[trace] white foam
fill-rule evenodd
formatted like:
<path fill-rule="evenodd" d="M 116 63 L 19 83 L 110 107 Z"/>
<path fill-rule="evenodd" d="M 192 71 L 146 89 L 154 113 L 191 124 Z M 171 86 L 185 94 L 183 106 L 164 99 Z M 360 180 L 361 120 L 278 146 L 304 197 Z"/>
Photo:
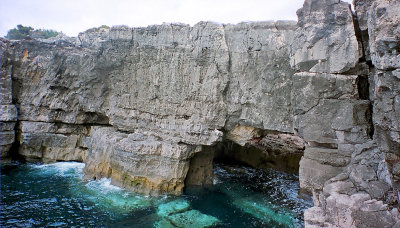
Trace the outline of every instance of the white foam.
<path fill-rule="evenodd" d="M 218 185 L 216 184 L 224 183 L 216 177 L 214 177 L 213 180 L 213 185 Z"/>
<path fill-rule="evenodd" d="M 85 185 L 89 188 L 100 190 L 103 192 L 107 193 L 110 192 L 117 192 L 122 191 L 122 188 L 119 187 L 111 184 L 111 179 L 105 178 L 101 178 L 103 179 L 90 181 Z"/>
<path fill-rule="evenodd" d="M 85 163 L 75 162 L 55 162 L 57 163 L 48 164 L 36 165 L 32 165 L 33 167 L 42 170 L 40 171 L 48 172 L 60 175 L 72 175 L 70 174 L 82 176 L 83 174 L 83 168 L 85 167 Z"/>
<path fill-rule="evenodd" d="M 84 198 L 94 202 L 100 209 L 104 209 L 114 211 L 119 211 L 125 213 L 137 209 L 150 207 L 152 203 L 152 199 L 147 198 L 141 195 L 129 192 L 111 184 L 111 180 L 106 178 L 102 178 L 102 179 L 90 181 L 88 183 L 81 187 L 74 189 L 74 194 L 77 194 Z"/>

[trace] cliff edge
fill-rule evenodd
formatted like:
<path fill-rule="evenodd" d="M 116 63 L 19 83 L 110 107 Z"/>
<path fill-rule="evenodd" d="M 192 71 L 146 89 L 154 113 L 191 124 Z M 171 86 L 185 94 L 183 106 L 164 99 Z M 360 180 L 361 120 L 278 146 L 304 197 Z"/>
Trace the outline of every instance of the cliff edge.
<path fill-rule="evenodd" d="M 313 194 L 315 206 L 305 211 L 306 227 L 400 227 L 399 202 L 400 166 L 400 3 L 396 1 L 375 0 L 363 1 L 354 0 L 355 12 L 351 11 L 350 5 L 339 0 L 306 0 L 302 8 L 298 10 L 298 22 L 287 21 L 244 23 L 229 26 L 202 21 L 192 27 L 184 24 L 167 24 L 138 28 L 120 26 L 91 29 L 79 34 L 77 38 L 61 37 L 45 40 L 30 40 L 14 41 L 0 38 L 0 112 L 1 160 L 18 159 L 49 162 L 64 160 L 82 161 L 86 163 L 85 177 L 89 179 L 107 177 L 111 178 L 113 184 L 135 191 L 153 195 L 165 193 L 180 194 L 186 185 L 211 183 L 213 158 L 229 156 L 256 167 L 298 170 L 302 189 Z"/>

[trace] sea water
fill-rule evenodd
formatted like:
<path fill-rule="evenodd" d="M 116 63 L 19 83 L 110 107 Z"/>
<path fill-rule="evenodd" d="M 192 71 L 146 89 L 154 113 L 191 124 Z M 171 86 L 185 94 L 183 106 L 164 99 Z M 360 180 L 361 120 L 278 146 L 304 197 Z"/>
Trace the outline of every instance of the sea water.
<path fill-rule="evenodd" d="M 52 164 L 2 164 L 1 169 L 1 179 L 0 227 L 196 227 L 303 227 L 303 211 L 311 205 L 311 200 L 303 197 L 298 197 L 299 184 L 297 175 L 271 170 L 261 170 L 238 165 L 216 164 L 214 169 L 215 177 L 213 185 L 204 187 L 195 187 L 187 188 L 182 196 L 169 196 L 149 197 L 144 195 L 132 193 L 112 185 L 110 179 L 103 179 L 92 181 L 86 181 L 82 180 L 84 164 L 75 162 L 60 162 Z"/>

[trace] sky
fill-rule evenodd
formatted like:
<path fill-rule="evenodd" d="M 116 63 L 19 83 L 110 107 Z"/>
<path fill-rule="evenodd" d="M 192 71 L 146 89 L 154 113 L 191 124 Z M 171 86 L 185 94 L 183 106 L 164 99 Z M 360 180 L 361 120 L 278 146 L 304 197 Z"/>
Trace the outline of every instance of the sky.
<path fill-rule="evenodd" d="M 210 21 L 235 24 L 240 22 L 247 21 L 290 20 L 297 20 L 296 10 L 301 8 L 304 0 L 0 0 L 0 36 L 5 36 L 8 30 L 14 28 L 19 24 L 26 26 L 30 26 L 37 29 L 44 28 L 63 32 L 69 36 L 76 36 L 87 29 L 104 25 L 127 25 L 131 27 L 143 27 L 156 24 L 180 22 L 193 25 L 201 21 Z M 351 0 L 344 1 L 351 3 Z"/>

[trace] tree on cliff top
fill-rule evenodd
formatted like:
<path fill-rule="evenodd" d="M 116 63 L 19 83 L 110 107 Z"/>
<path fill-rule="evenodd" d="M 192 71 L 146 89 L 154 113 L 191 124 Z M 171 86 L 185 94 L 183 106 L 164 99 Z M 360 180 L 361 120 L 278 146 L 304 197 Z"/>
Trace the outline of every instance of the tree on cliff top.
<path fill-rule="evenodd" d="M 35 29 L 29 26 L 24 26 L 20 24 L 21 25 L 17 25 L 17 28 L 11 29 L 10 29 L 5 37 L 9 39 L 19 40 L 29 38 L 38 38 L 45 39 L 56 36 L 60 33 L 54 30 L 42 29 Z"/>

